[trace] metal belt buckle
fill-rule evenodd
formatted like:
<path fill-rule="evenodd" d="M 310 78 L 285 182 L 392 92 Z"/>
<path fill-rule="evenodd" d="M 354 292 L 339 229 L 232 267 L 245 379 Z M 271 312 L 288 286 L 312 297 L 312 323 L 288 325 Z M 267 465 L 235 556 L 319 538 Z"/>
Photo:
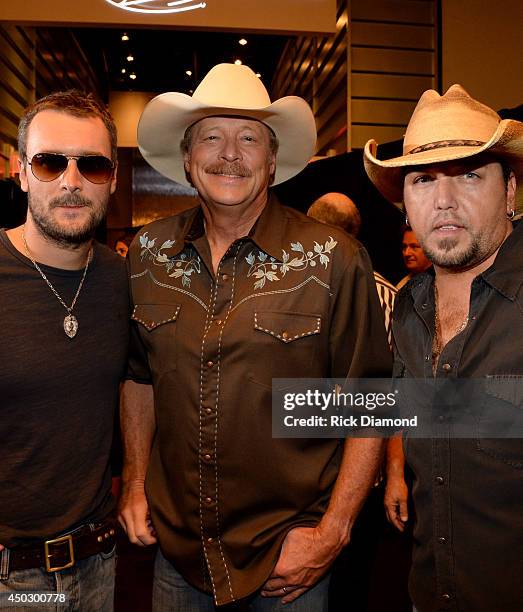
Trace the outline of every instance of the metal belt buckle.
<path fill-rule="evenodd" d="M 69 534 L 56 539 L 45 541 L 44 545 L 45 557 L 45 567 L 48 572 L 54 572 L 69 568 L 73 566 L 75 562 L 73 543 L 72 535 Z M 49 545 L 58 545 L 68 543 L 69 555 L 69 561 L 65 564 L 61 566 L 51 566 L 50 559 L 52 555 L 49 551 Z"/>

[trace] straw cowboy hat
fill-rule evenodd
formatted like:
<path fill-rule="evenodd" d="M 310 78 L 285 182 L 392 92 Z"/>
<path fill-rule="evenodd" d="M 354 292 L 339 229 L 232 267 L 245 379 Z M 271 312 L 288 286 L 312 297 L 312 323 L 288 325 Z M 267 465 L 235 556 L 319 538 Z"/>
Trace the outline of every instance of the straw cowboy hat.
<path fill-rule="evenodd" d="M 245 65 L 223 64 L 214 65 L 191 96 L 176 92 L 164 93 L 151 100 L 144 109 L 138 125 L 138 143 L 142 155 L 151 166 L 167 177 L 183 184 L 189 184 L 186 177 L 180 143 L 188 127 L 206 117 L 220 115 L 245 117 L 261 121 L 274 132 L 279 142 L 276 169 L 273 184 L 281 183 L 299 173 L 306 165 L 315 152 L 316 142 L 316 130 L 314 116 L 308 104 L 301 98 L 294 96 L 284 97 L 272 103 L 265 87 L 252 70 Z"/>
<path fill-rule="evenodd" d="M 516 175 L 520 188 L 523 187 L 523 123 L 512 120 L 502 120 L 496 112 L 472 98 L 460 85 L 454 84 L 442 97 L 434 90 L 424 91 L 412 115 L 405 134 L 403 148 L 403 156 L 387 160 L 380 160 L 376 158 L 377 144 L 374 140 L 367 141 L 364 151 L 364 163 L 368 176 L 382 194 L 392 202 L 401 202 L 403 198 L 404 168 L 415 165 L 432 164 L 461 159 L 486 152 L 505 159 Z"/>

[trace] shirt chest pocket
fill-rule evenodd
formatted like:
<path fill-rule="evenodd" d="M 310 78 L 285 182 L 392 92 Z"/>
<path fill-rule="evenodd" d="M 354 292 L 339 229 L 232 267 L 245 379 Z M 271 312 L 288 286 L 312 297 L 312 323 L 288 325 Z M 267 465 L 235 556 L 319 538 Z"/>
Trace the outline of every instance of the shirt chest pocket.
<path fill-rule="evenodd" d="M 182 305 L 176 304 L 136 304 L 131 318 L 139 324 L 140 335 L 148 354 L 150 368 L 154 377 L 177 368 L 176 332 L 177 322 Z"/>
<path fill-rule="evenodd" d="M 523 470 L 523 376 L 517 375 L 495 375 L 485 377 L 485 395 L 478 419 L 476 443 L 478 450 L 497 462 L 501 462 L 517 470 Z"/>
<path fill-rule="evenodd" d="M 320 336 L 322 329 L 322 319 L 320 315 L 305 313 L 273 311 L 255 311 L 253 319 L 253 329 L 252 340 L 250 344 L 250 365 L 248 378 L 253 382 L 271 388 L 273 378 L 308 378 L 320 377 L 324 374 L 323 369 L 324 364 L 318 363 L 316 357 L 319 351 Z"/>

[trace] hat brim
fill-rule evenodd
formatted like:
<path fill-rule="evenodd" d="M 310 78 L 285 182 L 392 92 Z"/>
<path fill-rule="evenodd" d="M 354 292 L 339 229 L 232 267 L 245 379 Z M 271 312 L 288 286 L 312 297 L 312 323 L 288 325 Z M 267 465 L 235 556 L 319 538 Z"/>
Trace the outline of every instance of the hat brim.
<path fill-rule="evenodd" d="M 482 145 L 474 146 L 447 146 L 405 155 L 387 160 L 379 160 L 376 156 L 378 146 L 375 140 L 369 140 L 366 144 L 364 150 L 364 163 L 367 174 L 378 190 L 391 202 L 398 203 L 403 201 L 403 188 L 405 169 L 411 166 L 435 164 L 462 159 L 487 152 L 505 159 L 514 172 L 518 183 L 518 204 L 523 204 L 523 123 L 512 120 L 502 120 L 490 140 Z"/>
<path fill-rule="evenodd" d="M 150 165 L 163 175 L 179 183 L 188 185 L 180 144 L 187 128 L 203 118 L 220 115 L 246 117 L 261 121 L 273 130 L 279 141 L 275 175 L 273 185 L 284 182 L 299 173 L 306 165 L 315 152 L 316 142 L 316 129 L 314 117 L 307 103 L 299 97 L 289 96 L 282 98 L 263 108 L 245 108 L 211 107 L 202 103 L 188 95 L 176 92 L 169 92 L 160 95 L 151 100 L 144 109 L 138 125 L 138 140 L 139 148 L 143 156 Z"/>

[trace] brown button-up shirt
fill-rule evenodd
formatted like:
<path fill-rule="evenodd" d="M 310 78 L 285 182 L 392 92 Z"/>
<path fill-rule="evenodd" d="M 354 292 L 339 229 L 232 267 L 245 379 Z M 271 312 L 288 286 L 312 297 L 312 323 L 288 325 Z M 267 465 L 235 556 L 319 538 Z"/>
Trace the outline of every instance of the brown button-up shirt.
<path fill-rule="evenodd" d="M 315 222 L 271 198 L 250 234 L 232 243 L 214 275 L 200 208 L 146 226 L 130 249 L 131 288 L 136 326 L 130 377 L 139 382 L 153 382 L 157 425 L 146 483 L 148 499 L 162 550 L 190 584 L 214 595 L 216 603 L 223 604 L 250 595 L 265 582 L 277 559 L 283 537 L 293 526 L 317 524 L 325 510 L 338 471 L 342 442 L 331 439 L 273 439 L 271 435 L 271 382 L 273 378 L 387 376 L 391 360 L 369 258 L 360 244 L 338 229 Z"/>

